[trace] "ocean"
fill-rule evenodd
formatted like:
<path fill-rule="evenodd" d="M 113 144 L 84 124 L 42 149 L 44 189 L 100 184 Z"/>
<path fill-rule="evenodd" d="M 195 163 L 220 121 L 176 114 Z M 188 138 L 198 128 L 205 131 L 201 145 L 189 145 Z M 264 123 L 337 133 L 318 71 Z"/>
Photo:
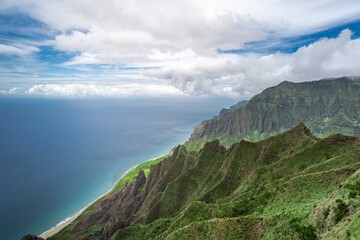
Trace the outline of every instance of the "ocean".
<path fill-rule="evenodd" d="M 29 233 L 38 235 L 54 226 L 63 220 L 73 215 L 110 189 L 117 180 L 130 168 L 146 160 L 168 153 L 172 148 L 188 139 L 194 127 L 202 121 L 215 115 L 223 108 L 234 104 L 235 100 L 227 99 L 196 97 L 163 98 L 41 98 L 19 97 L 0 97 L 0 239 L 16 240 Z"/>

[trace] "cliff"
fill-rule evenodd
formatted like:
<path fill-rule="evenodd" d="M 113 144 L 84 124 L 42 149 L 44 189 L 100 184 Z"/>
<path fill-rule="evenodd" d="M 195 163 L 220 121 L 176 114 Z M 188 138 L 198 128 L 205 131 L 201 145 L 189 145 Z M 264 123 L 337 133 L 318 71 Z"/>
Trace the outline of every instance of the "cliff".
<path fill-rule="evenodd" d="M 196 127 L 190 139 L 185 145 L 190 149 L 199 149 L 205 142 L 217 139 L 224 145 L 228 147 L 242 139 L 253 141 L 263 140 L 267 137 L 290 129 L 302 122 L 317 136 L 321 137 L 325 137 L 335 133 L 341 133 L 349 135 L 357 134 L 358 132 L 356 127 L 360 127 L 360 78 L 341 77 L 343 78 L 329 79 L 309 82 L 295 83 L 286 81 L 274 87 L 268 88 L 261 93 L 255 96 L 246 104 L 226 114 L 221 114 L 209 120 L 203 122 Z"/>

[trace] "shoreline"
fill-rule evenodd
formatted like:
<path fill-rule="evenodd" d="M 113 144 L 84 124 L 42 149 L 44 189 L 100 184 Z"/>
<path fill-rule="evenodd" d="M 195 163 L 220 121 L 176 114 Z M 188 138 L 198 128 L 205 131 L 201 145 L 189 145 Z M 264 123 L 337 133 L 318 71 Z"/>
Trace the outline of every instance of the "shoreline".
<path fill-rule="evenodd" d="M 108 194 L 112 192 L 120 181 L 132 170 L 137 167 L 141 164 L 145 162 L 151 161 L 165 156 L 166 154 L 160 156 L 152 158 L 142 162 L 137 165 L 132 167 L 125 172 L 113 185 L 109 190 L 97 198 L 79 211 L 75 214 L 61 221 L 56 225 L 40 234 L 39 237 L 46 239 L 53 236 L 54 235 L 69 225 L 78 217 L 89 207 L 96 202 Z"/>

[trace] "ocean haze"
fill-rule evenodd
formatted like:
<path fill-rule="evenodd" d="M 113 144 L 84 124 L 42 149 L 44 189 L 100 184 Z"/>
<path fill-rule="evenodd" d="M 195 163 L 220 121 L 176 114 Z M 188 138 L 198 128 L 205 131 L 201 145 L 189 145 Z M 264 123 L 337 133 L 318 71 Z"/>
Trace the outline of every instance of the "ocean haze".
<path fill-rule="evenodd" d="M 219 109 L 232 105 L 236 102 L 230 99 L 208 98 L 97 98 L 59 99 L 3 97 L 0 100 L 0 158 L 1 162 L 0 175 L 0 234 L 4 240 L 18 239 L 27 233 L 40 234 L 81 209 L 108 190 L 125 171 L 143 161 L 166 153 L 173 147 L 189 138 L 194 126 L 218 113 Z"/>

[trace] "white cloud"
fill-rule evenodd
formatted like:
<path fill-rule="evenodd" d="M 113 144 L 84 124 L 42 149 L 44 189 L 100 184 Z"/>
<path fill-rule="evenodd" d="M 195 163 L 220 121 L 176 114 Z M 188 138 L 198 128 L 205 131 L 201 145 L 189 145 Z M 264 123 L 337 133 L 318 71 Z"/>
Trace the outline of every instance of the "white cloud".
<path fill-rule="evenodd" d="M 299 34 L 359 16 L 360 12 L 360 2 L 355 0 L 345 0 L 337 1 L 333 0 L 311 1 L 280 0 L 270 1 L 255 0 L 251 1 L 241 0 L 157 0 L 150 1 L 144 0 L 76 0 L 59 0 L 55 1 L 33 0 L 4 0 L 0 5 L 0 10 L 14 7 L 45 23 L 51 28 L 60 32 L 55 39 L 54 45 L 58 50 L 75 52 L 79 55 L 67 64 L 138 64 L 152 62 L 154 51 L 164 54 L 178 55 L 188 49 L 202 56 L 208 56 L 215 55 L 218 48 L 226 49 L 239 48 L 246 42 L 266 39 L 270 35 L 280 35 Z"/>
<path fill-rule="evenodd" d="M 28 46 L 20 44 L 16 45 L 9 45 L 1 44 L 0 42 L 0 54 L 15 55 L 28 55 L 38 51 L 40 50 L 36 47 L 32 46 Z"/>
<path fill-rule="evenodd" d="M 322 39 L 291 54 L 279 53 L 263 55 L 255 54 L 238 55 L 218 54 L 217 49 L 227 49 L 242 48 L 245 42 L 280 38 L 286 36 L 296 36 L 339 24 L 358 17 L 360 13 L 360 2 L 356 0 L 323 0 L 319 1 L 275 0 L 268 1 L 258 0 L 130 0 L 56 0 L 52 1 L 40 0 L 3 0 L 0 4 L 0 10 L 17 9 L 45 23 L 56 35 L 52 41 L 47 42 L 60 51 L 75 53 L 76 56 L 58 66 L 71 68 L 86 69 L 86 65 L 110 65 L 116 67 L 100 72 L 108 79 L 112 77 L 116 80 L 128 74 L 120 68 L 124 66 L 147 67 L 157 67 L 157 70 L 142 70 L 136 73 L 139 78 L 147 78 L 146 83 L 135 83 L 129 86 L 112 84 L 106 85 L 99 80 L 92 85 L 79 83 L 74 80 L 74 84 L 61 84 L 61 78 L 57 84 L 36 85 L 28 90 L 27 94 L 82 95 L 118 95 L 137 94 L 143 91 L 147 94 L 158 92 L 158 94 L 196 94 L 223 95 L 239 98 L 248 98 L 265 88 L 285 80 L 298 81 L 345 75 L 359 75 L 360 45 L 357 39 L 351 39 L 351 33 L 347 30 L 335 39 Z M 0 45 L 0 53 L 13 54 L 28 54 L 39 50 L 35 46 L 32 49 L 17 45 Z M 85 73 L 79 78 L 84 79 L 90 76 Z"/>
<path fill-rule="evenodd" d="M 7 90 L 0 90 L 0 95 L 15 95 L 21 92 L 21 89 L 17 88 L 19 87 L 15 87 Z"/>
<path fill-rule="evenodd" d="M 336 38 L 330 39 L 326 38 L 320 40 L 308 46 L 304 46 L 294 53 L 290 54 L 279 53 L 266 55 L 258 55 L 254 54 L 242 55 L 222 55 L 214 57 L 193 57 L 183 60 L 175 61 L 167 63 L 166 67 L 156 70 L 148 71 L 147 76 L 154 78 L 169 79 L 174 86 L 189 94 L 196 94 L 225 95 L 237 98 L 249 98 L 265 88 L 279 83 L 284 80 L 297 81 L 305 81 L 328 77 L 335 77 L 349 75 L 360 75 L 360 39 L 351 39 L 351 31 L 345 30 Z"/>
<path fill-rule="evenodd" d="M 209 95 L 226 96 L 240 99 L 249 98 L 266 88 L 277 84 L 285 80 L 296 81 L 306 81 L 329 77 L 360 75 L 360 39 L 351 39 L 352 34 L 350 30 L 343 30 L 337 38 L 323 38 L 290 54 L 278 53 L 265 55 L 253 54 L 240 55 L 232 54 L 222 54 L 211 56 L 201 56 L 190 50 L 186 50 L 175 56 L 168 53 L 153 52 L 153 58 L 159 61 L 162 66 L 157 69 L 144 70 L 143 74 L 137 74 L 125 81 L 120 81 L 112 78 L 111 68 L 107 79 L 92 79 L 93 83 L 75 83 L 81 80 L 73 80 L 74 83 L 60 82 L 53 84 L 37 84 L 22 92 L 31 95 L 80 96 L 118 96 L 141 95 Z M 19 89 L 10 91 L 2 90 L 1 94 L 21 93 Z M 106 64 L 105 69 L 110 66 Z"/>
<path fill-rule="evenodd" d="M 259 22 L 263 22 L 269 25 L 281 26 L 285 31 L 302 31 L 319 27 L 339 21 L 357 18 L 360 12 L 360 2 L 356 0 L 305 0 L 301 1 L 295 0 L 271 0 L 267 1 L 259 0 L 184 0 L 155 0 L 151 1 L 141 0 L 135 0 L 131 1 L 123 0 L 55 0 L 51 1 L 41 0 L 1 0 L 0 10 L 8 9 L 14 7 L 27 13 L 56 29 L 62 31 L 74 29 L 83 29 L 88 30 L 95 26 L 103 28 L 130 29 L 144 29 L 152 33 L 164 33 L 163 30 L 172 30 L 172 32 L 184 33 L 184 26 L 188 29 L 195 29 L 203 27 L 208 22 L 216 24 L 217 18 L 229 15 L 247 16 Z M 170 31 L 165 35 L 171 35 Z M 162 29 L 170 27 L 170 29 Z"/>
<path fill-rule="evenodd" d="M 360 39 L 351 39 L 352 34 L 350 30 L 343 30 L 337 38 L 330 39 L 324 38 L 308 46 L 300 48 L 296 53 L 292 55 L 292 73 L 291 77 L 296 80 L 303 80 L 311 78 L 318 78 L 328 76 L 327 77 L 349 75 L 360 75 Z"/>
<path fill-rule="evenodd" d="M 360 2 L 356 0 L 304 0 L 300 1 L 296 0 L 270 0 L 266 1 L 262 0 L 222 0 L 219 5 L 219 1 L 198 0 L 205 10 L 207 16 L 211 18 L 214 16 L 220 15 L 230 11 L 242 15 L 248 15 L 261 22 L 265 22 L 276 27 L 277 32 L 286 35 L 297 34 L 306 32 L 310 32 L 316 29 L 326 27 L 331 24 L 335 24 L 342 21 L 357 20 L 360 12 Z"/>
<path fill-rule="evenodd" d="M 298 4 L 293 1 L 286 3 L 282 1 L 272 1 L 271 4 L 257 1 L 251 4 L 247 1 L 205 1 L 195 1 L 191 0 L 179 1 L 165 1 L 161 0 L 151 1 L 135 0 L 131 2 L 125 0 L 121 1 L 107 1 L 102 5 L 98 2 L 62 1 L 57 8 L 53 3 L 40 4 L 37 14 L 46 22 L 58 29 L 69 29 L 70 32 L 65 31 L 55 39 L 55 45 L 59 50 L 76 52 L 80 54 L 67 64 L 144 64 L 148 62 L 154 63 L 153 55 L 154 51 L 163 54 L 172 55 L 172 59 L 188 50 L 202 56 L 214 56 L 217 48 L 228 49 L 241 48 L 245 42 L 267 39 L 269 32 L 280 34 L 287 34 L 294 29 L 308 30 L 334 21 L 343 16 L 353 16 L 360 11 L 360 7 L 354 7 L 354 2 L 339 4 L 333 1 L 325 1 L 321 4 L 317 3 Z M 61 9 L 70 9 L 65 15 L 71 19 L 67 21 L 59 20 L 64 13 Z M 319 11 L 319 7 L 329 5 L 339 7 L 331 9 Z M 84 32 L 72 30 L 74 28 L 83 28 Z M 103 11 L 97 11 L 99 3 Z M 303 12 L 307 12 L 307 16 L 304 20 Z M 50 17 L 48 12 L 56 11 Z M 340 11 L 341 15 L 337 16 Z"/>
<path fill-rule="evenodd" d="M 143 95 L 155 96 L 168 95 L 175 96 L 179 96 L 184 94 L 175 87 L 167 85 L 143 84 L 126 84 L 110 85 L 88 84 L 39 84 L 33 86 L 25 91 L 25 94 L 32 95 L 59 96 L 109 96 L 120 97 L 134 95 L 145 96 Z"/>
<path fill-rule="evenodd" d="M 116 26 L 95 26 L 90 28 L 88 32 L 82 32 L 75 30 L 68 33 L 63 33 L 55 38 L 55 46 L 58 50 L 76 52 L 80 53 L 69 64 L 91 63 L 112 64 L 142 64 L 159 60 L 153 55 L 167 55 L 171 58 L 181 57 L 184 52 L 191 52 L 202 55 L 215 55 L 218 48 L 223 48 L 228 49 L 241 47 L 244 42 L 264 39 L 266 35 L 265 27 L 251 19 L 241 18 L 237 16 L 223 16 L 211 21 L 206 20 L 203 15 L 195 16 L 192 24 L 191 16 L 187 15 L 188 20 L 184 22 L 184 16 L 179 14 L 171 17 L 175 19 L 168 20 L 162 12 L 158 14 L 165 19 L 139 19 L 140 23 L 133 24 L 129 29 Z M 188 11 L 179 9 L 179 13 L 187 12 Z M 119 22 L 124 22 L 124 19 L 119 19 Z M 247 30 L 250 26 L 251 31 Z"/>

